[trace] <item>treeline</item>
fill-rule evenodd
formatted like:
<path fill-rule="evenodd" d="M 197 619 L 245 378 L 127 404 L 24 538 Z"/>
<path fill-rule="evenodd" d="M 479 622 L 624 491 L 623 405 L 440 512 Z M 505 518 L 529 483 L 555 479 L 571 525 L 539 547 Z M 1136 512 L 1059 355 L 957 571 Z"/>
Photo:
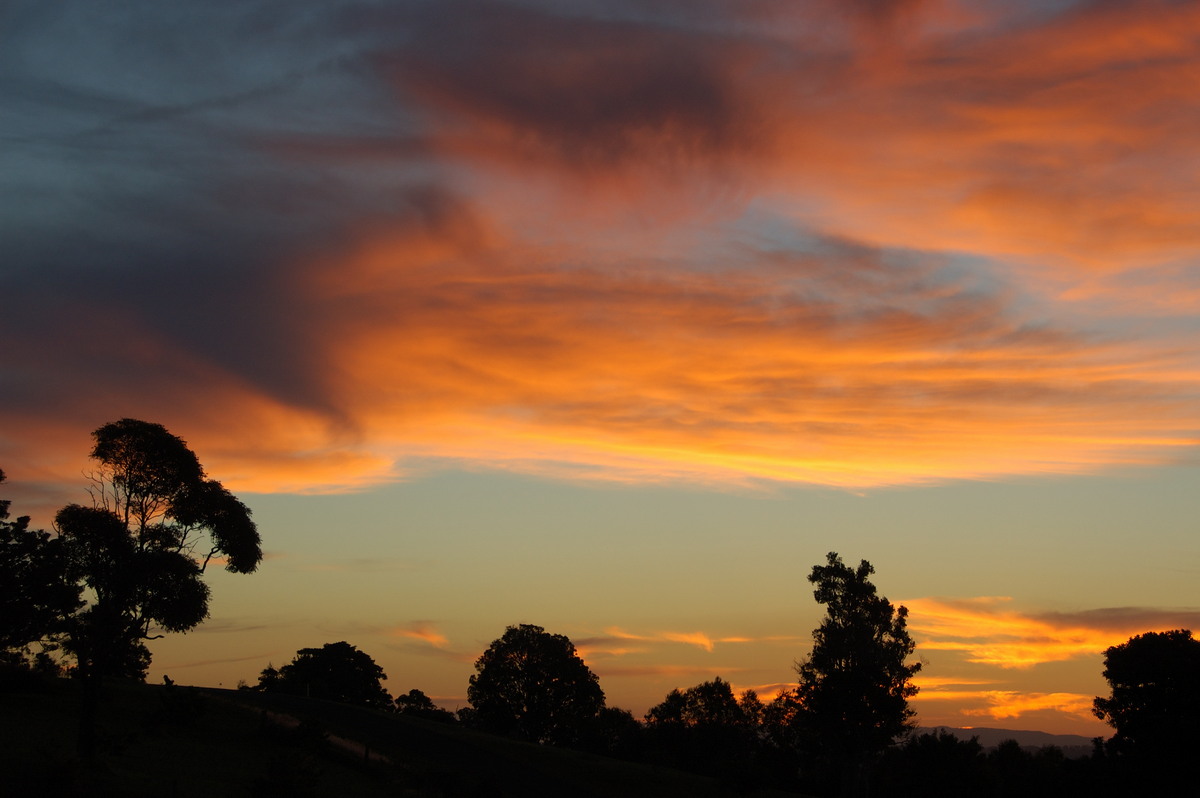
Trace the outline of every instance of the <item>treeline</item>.
<path fill-rule="evenodd" d="M 290 664 L 263 669 L 254 690 L 288 692 L 455 723 L 544 745 L 566 746 L 713 775 L 739 787 L 770 785 L 825 795 L 943 795 L 1176 794 L 1192 779 L 1187 766 L 1200 740 L 1200 644 L 1189 631 L 1147 632 L 1105 652 L 1105 673 L 1112 695 L 1095 699 L 1095 712 L 1116 730 L 1089 758 L 1070 761 L 1052 749 L 1029 753 L 1009 744 L 991 752 L 943 734 L 914 736 L 913 677 L 920 669 L 906 625 L 907 610 L 878 595 L 867 560 L 852 568 L 832 553 L 808 575 L 816 601 L 827 609 L 808 657 L 797 663 L 796 686 L 764 704 L 751 690 L 737 696 L 722 678 L 671 692 L 642 718 L 606 704 L 604 691 L 569 639 L 528 624 L 509 627 L 478 659 L 467 688 L 468 706 L 451 715 L 417 689 L 395 699 L 381 686 L 386 676 L 370 657 L 344 641 L 299 651 Z M 144 678 L 151 658 L 145 640 L 194 628 L 208 617 L 209 588 L 202 578 L 208 564 L 220 561 L 229 572 L 253 573 L 262 558 L 259 534 L 246 506 L 206 473 L 186 443 L 157 424 L 124 418 L 94 431 L 89 492 L 93 506 L 67 505 L 56 514 L 54 533 L 31 529 L 28 516 L 10 520 L 7 501 L 0 501 L 0 687 L 64 668 L 82 685 L 78 749 L 81 759 L 94 758 L 97 699 L 105 678 Z"/>
<path fill-rule="evenodd" d="M 1183 679 L 1195 694 L 1200 647 L 1189 632 L 1147 633 L 1106 652 L 1106 672 L 1119 680 L 1118 671 L 1166 691 L 1181 704 L 1157 707 L 1153 723 L 1141 722 L 1137 739 L 1126 729 L 1108 741 L 1096 738 L 1091 756 L 1070 758 L 1055 746 L 1023 748 L 1013 739 L 986 751 L 976 738 L 962 739 L 946 731 L 902 734 L 862 761 L 860 769 L 849 775 L 831 766 L 829 749 L 811 735 L 812 723 L 794 688 L 765 703 L 750 689 L 736 696 L 730 683 L 719 677 L 685 689 L 674 689 L 640 719 L 625 709 L 606 706 L 598 680 L 577 655 L 569 639 L 529 624 L 509 628 L 478 660 L 468 688 L 468 705 L 453 713 L 437 705 L 418 688 L 392 699 L 382 684 L 388 677 L 370 656 L 344 641 L 299 651 L 290 664 L 263 669 L 257 684 L 240 688 L 334 700 L 549 745 L 564 746 L 625 760 L 676 768 L 717 778 L 734 791 L 772 788 L 816 794 L 891 797 L 984 796 L 1030 798 L 1082 795 L 1180 794 L 1190 780 L 1188 749 L 1200 740 L 1188 727 L 1186 693 L 1157 673 L 1140 672 L 1141 665 L 1191 662 L 1192 672 Z M 1114 695 L 1134 714 L 1128 683 L 1114 682 Z M 1107 712 L 1113 709 L 1110 698 L 1096 700 Z"/>

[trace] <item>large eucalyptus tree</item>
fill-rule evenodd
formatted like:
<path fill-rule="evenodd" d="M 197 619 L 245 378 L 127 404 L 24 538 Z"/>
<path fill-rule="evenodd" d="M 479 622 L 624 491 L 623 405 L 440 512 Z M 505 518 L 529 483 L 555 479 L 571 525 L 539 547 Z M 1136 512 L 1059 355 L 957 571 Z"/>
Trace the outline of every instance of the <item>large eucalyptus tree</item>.
<path fill-rule="evenodd" d="M 207 565 L 220 560 L 230 572 L 251 573 L 262 559 L 259 535 L 248 508 L 220 483 L 207 477 L 198 459 L 184 441 L 158 424 L 127 418 L 102 426 L 93 433 L 92 507 L 70 504 L 58 512 L 55 524 L 68 552 L 68 577 L 84 587 L 85 604 L 70 622 L 66 647 L 75 657 L 85 696 L 80 743 L 82 753 L 90 754 L 92 719 L 100 683 L 105 676 L 143 677 L 151 659 L 143 641 L 194 628 L 208 617 L 209 588 L 202 578 Z"/>

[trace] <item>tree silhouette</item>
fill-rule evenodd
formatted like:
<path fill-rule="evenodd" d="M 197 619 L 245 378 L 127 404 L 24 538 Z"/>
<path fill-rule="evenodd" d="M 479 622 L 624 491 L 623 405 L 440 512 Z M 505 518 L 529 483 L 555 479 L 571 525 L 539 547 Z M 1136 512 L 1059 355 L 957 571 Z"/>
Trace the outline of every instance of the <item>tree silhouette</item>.
<path fill-rule="evenodd" d="M 594 722 L 606 702 L 597 678 L 577 654 L 574 646 L 566 636 L 548 633 L 540 626 L 522 624 L 508 627 L 502 637 L 494 641 L 475 664 L 476 673 L 469 678 L 468 699 L 474 710 L 473 721 L 483 729 L 546 744 L 571 745 L 578 742 L 585 727 Z"/>
<path fill-rule="evenodd" d="M 686 726 L 735 726 L 744 725 L 746 719 L 729 683 L 718 677 L 711 681 L 689 688 L 685 691 L 673 690 L 662 703 L 650 709 L 646 716 L 646 722 L 651 725 L 676 724 Z"/>
<path fill-rule="evenodd" d="M 685 690 L 673 689 L 661 703 L 650 709 L 645 716 L 646 732 L 653 755 L 664 763 L 694 771 L 718 775 L 728 778 L 743 777 L 750 770 L 758 739 L 759 727 L 764 708 L 754 691 L 746 691 L 739 702 L 729 683 L 718 677 Z"/>
<path fill-rule="evenodd" d="M 976 736 L 962 741 L 945 729 L 909 737 L 902 745 L 892 746 L 885 751 L 879 771 L 881 776 L 874 786 L 882 795 L 911 795 L 926 798 L 955 798 L 966 795 L 985 795 L 993 792 L 988 787 L 987 759 Z"/>
<path fill-rule="evenodd" d="M 26 663 L 29 645 L 41 642 L 45 648 L 53 648 L 53 638 L 65 630 L 65 621 L 80 605 L 80 588 L 67 578 L 67 561 L 66 550 L 61 539 L 41 530 L 31 530 L 29 516 L 23 516 L 9 522 L 9 501 L 0 499 L 0 654 L 11 664 Z M 0 469 L 0 483 L 5 481 L 5 473 Z"/>
<path fill-rule="evenodd" d="M 910 680 L 920 669 L 920 664 L 906 662 L 916 646 L 906 630 L 906 607 L 894 608 L 869 580 L 875 569 L 864 559 L 855 570 L 845 565 L 836 553 L 830 552 L 825 565 L 814 566 L 808 580 L 815 585 L 814 598 L 828 607 L 826 617 L 814 632 L 814 646 L 808 658 L 796 665 L 799 676 L 797 721 L 801 745 L 817 760 L 813 763 L 840 778 L 842 793 L 865 791 L 868 764 L 872 758 L 913 727 L 913 714 L 906 701 L 918 691 Z"/>
<path fill-rule="evenodd" d="M 298 695 L 381 709 L 392 709 L 392 699 L 381 683 L 388 677 L 371 657 L 345 641 L 324 644 L 321 648 L 301 648 L 290 663 L 277 670 L 269 666 L 262 673 L 256 690 Z"/>
<path fill-rule="evenodd" d="M 68 576 L 85 587 L 86 607 L 71 618 L 65 647 L 74 655 L 85 690 L 80 731 L 80 753 L 89 757 L 93 750 L 92 728 L 98 692 L 103 678 L 110 675 L 143 676 L 150 656 L 142 641 L 193 628 L 208 616 L 209 590 L 201 575 L 214 557 L 222 556 L 228 572 L 253 573 L 262 558 L 259 535 L 247 507 L 216 481 L 207 478 L 197 458 L 184 441 L 157 424 L 127 418 L 102 426 L 93 433 L 92 507 L 68 505 L 58 512 L 55 524 L 67 550 Z"/>
<path fill-rule="evenodd" d="M 1158 781 L 1175 782 L 1185 775 L 1183 769 L 1195 753 L 1195 747 L 1200 738 L 1200 644 L 1188 629 L 1163 632 L 1147 632 L 1106 650 L 1103 675 L 1112 688 L 1111 696 L 1094 698 L 1094 714 L 1114 727 L 1115 733 L 1108 747 L 1113 754 L 1128 761 L 1140 770 L 1153 772 Z"/>
<path fill-rule="evenodd" d="M 398 713 L 441 722 L 456 722 L 455 714 L 437 705 L 422 691 L 418 689 L 411 689 L 407 694 L 399 695 L 394 700 L 395 709 Z"/>
<path fill-rule="evenodd" d="M 630 760 L 637 760 L 642 757 L 644 729 L 629 710 L 606 706 L 601 708 L 594 721 L 582 730 L 580 739 L 576 742 L 576 746 L 593 752 Z"/>

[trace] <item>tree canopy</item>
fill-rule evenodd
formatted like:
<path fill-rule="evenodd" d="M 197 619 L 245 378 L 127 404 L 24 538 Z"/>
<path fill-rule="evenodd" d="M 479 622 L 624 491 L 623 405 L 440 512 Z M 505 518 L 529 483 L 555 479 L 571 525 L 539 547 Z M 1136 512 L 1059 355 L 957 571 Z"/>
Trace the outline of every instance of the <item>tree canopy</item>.
<path fill-rule="evenodd" d="M 380 709 L 392 709 L 392 698 L 382 684 L 387 678 L 382 668 L 367 654 L 345 641 L 324 644 L 321 648 L 301 648 L 290 663 L 277 670 L 270 666 L 262 672 L 257 689 L 266 692 L 276 692 L 299 695 Z"/>
<path fill-rule="evenodd" d="M 548 633 L 540 626 L 522 624 L 508 627 L 503 636 L 493 642 L 475 664 L 476 673 L 469 680 L 468 699 L 474 710 L 475 721 L 483 728 L 497 733 L 513 735 L 539 743 L 570 745 L 578 740 L 583 729 L 595 720 L 606 702 L 597 678 L 577 654 L 574 646 L 566 636 Z"/>
<path fill-rule="evenodd" d="M 247 507 L 217 481 L 208 479 L 195 454 L 182 439 L 170 433 L 163 425 L 127 418 L 104 425 L 93 433 L 94 444 L 91 455 L 97 469 L 92 475 L 93 506 L 115 513 L 131 532 L 139 549 L 154 549 L 180 552 L 196 558 L 202 572 L 214 555 L 224 556 L 228 572 L 252 573 L 262 559 L 260 539 Z"/>
<path fill-rule="evenodd" d="M 394 703 L 396 712 L 402 714 L 440 722 L 456 722 L 455 714 L 437 705 L 422 691 L 414 688 L 406 694 L 396 696 Z"/>
<path fill-rule="evenodd" d="M 849 789 L 844 780 L 861 771 L 869 758 L 887 748 L 895 739 L 911 729 L 914 713 L 906 701 L 918 691 L 911 681 L 922 665 L 907 662 L 916 647 L 906 629 L 906 607 L 895 608 L 869 580 L 875 569 L 864 559 L 855 570 L 844 564 L 837 553 L 830 552 L 824 565 L 814 566 L 807 580 L 815 585 L 814 598 L 827 607 L 827 615 L 813 634 L 815 644 L 808 658 L 798 664 L 799 684 L 796 696 L 799 706 L 796 716 L 801 742 L 843 778 L 843 789 Z"/>
<path fill-rule="evenodd" d="M 18 662 L 25 660 L 27 646 L 42 642 L 52 647 L 52 638 L 65 630 L 65 621 L 80 605 L 80 587 L 67 578 L 67 552 L 62 540 L 44 531 L 29 529 L 30 518 L 25 515 L 9 521 L 9 501 L 0 499 L 0 652 Z M 5 481 L 5 473 L 0 469 L 0 483 Z"/>
<path fill-rule="evenodd" d="M 645 717 L 646 734 L 650 750 L 655 757 L 666 764 L 700 772 L 728 776 L 747 765 L 759 743 L 759 732 L 763 706 L 753 690 L 746 690 L 738 701 L 729 682 L 718 677 L 685 690 L 674 689 L 660 703 L 649 710 Z"/>
<path fill-rule="evenodd" d="M 692 726 L 740 726 L 749 722 L 746 714 L 734 695 L 730 683 L 718 677 L 711 681 L 702 683 L 683 691 L 673 689 L 662 702 L 649 710 L 644 718 L 649 726 L 669 725 Z M 750 691 L 754 702 L 758 698 Z"/>
<path fill-rule="evenodd" d="M 201 575 L 214 556 L 224 556 L 227 571 L 253 573 L 261 559 L 260 537 L 246 507 L 216 481 L 207 478 L 197 458 L 184 441 L 157 424 L 127 418 L 101 426 L 93 434 L 92 508 L 74 504 L 60 509 L 55 524 L 68 552 L 68 577 L 87 588 L 88 605 L 75 617 L 69 644 L 83 673 L 121 674 L 130 670 L 129 663 L 149 664 L 142 640 L 193 628 L 208 617 L 209 590 Z"/>
<path fill-rule="evenodd" d="M 1195 640 L 1191 631 L 1181 629 L 1163 632 L 1147 632 L 1106 650 L 1103 675 L 1111 687 L 1111 695 L 1094 699 L 1094 711 L 1097 717 L 1113 726 L 1115 733 L 1110 745 L 1115 753 L 1141 760 L 1186 762 L 1190 759 L 1195 742 L 1200 739 L 1200 640 Z"/>

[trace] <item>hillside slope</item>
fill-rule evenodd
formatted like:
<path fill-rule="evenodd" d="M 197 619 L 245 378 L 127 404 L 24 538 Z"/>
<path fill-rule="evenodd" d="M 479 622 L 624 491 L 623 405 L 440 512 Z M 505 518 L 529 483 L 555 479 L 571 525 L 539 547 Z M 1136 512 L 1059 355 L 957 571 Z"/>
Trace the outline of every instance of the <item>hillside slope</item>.
<path fill-rule="evenodd" d="M 745 792 L 700 776 L 567 750 L 542 747 L 473 732 L 464 728 L 316 700 L 234 691 L 127 684 L 108 684 L 101 716 L 102 756 L 90 767 L 74 757 L 76 684 L 52 681 L 41 692 L 0 695 L 0 794 L 118 796 L 335 796 L 583 796 L 672 796 L 789 795 L 772 791 Z"/>

